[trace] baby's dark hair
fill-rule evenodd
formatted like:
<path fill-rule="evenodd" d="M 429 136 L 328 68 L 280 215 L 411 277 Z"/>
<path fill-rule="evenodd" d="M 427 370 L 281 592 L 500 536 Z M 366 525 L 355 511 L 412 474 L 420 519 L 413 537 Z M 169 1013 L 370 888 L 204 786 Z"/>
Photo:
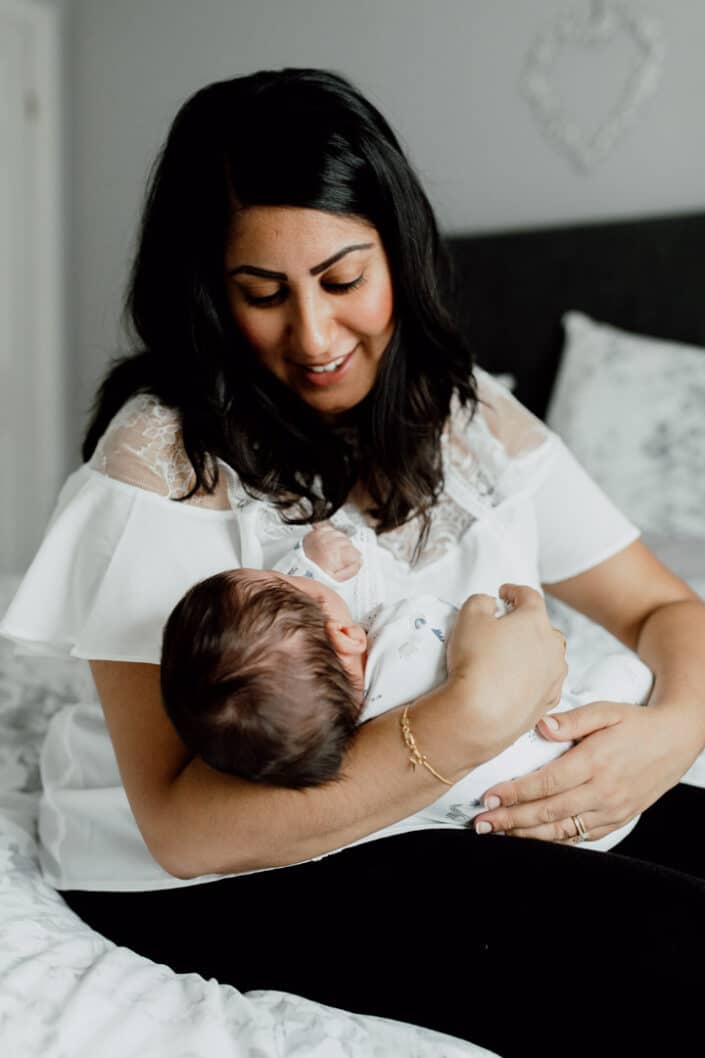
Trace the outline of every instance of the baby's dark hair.
<path fill-rule="evenodd" d="M 213 575 L 190 588 L 170 614 L 162 636 L 161 687 L 165 709 L 183 742 L 213 768 L 254 781 L 299 788 L 323 783 L 338 775 L 344 753 L 354 732 L 360 708 L 360 695 L 349 679 L 327 635 L 324 612 L 313 599 L 286 583 L 254 578 L 240 569 Z"/>

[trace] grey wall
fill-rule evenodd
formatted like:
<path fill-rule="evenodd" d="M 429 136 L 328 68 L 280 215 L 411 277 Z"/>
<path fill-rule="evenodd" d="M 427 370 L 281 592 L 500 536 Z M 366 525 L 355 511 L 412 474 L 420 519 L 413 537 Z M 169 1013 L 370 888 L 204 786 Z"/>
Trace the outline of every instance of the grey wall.
<path fill-rule="evenodd" d="M 705 35 L 705 5 L 696 0 L 645 0 L 641 7 L 662 18 L 667 40 L 666 65 L 659 90 L 642 111 L 630 133 L 603 163 L 589 173 L 579 172 L 545 140 L 518 86 L 528 49 L 539 31 L 568 4 L 561 0 L 276 0 L 72 0 L 69 49 L 71 145 L 70 340 L 74 356 L 70 367 L 74 458 L 88 403 L 108 358 L 121 342 L 118 316 L 145 176 L 178 105 L 204 83 L 260 68 L 293 65 L 323 66 L 347 74 L 379 105 L 406 144 L 446 230 L 480 230 L 558 221 L 705 207 L 705 66 L 700 52 Z M 636 54 L 626 38 L 617 38 L 602 54 L 568 52 L 558 68 L 566 98 L 587 127 L 597 127 L 623 84 L 625 70 Z"/>

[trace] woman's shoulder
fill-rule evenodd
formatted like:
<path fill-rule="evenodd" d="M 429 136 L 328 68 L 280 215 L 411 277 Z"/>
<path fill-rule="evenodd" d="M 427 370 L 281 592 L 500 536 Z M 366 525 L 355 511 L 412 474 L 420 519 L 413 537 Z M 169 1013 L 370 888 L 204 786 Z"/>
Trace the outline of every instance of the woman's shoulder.
<path fill-rule="evenodd" d="M 92 469 L 112 479 L 170 499 L 176 499 L 188 493 L 196 482 L 195 473 L 183 443 L 182 418 L 179 410 L 168 405 L 152 393 L 137 393 L 127 400 L 111 421 L 99 441 L 89 463 Z M 230 509 L 226 474 L 221 473 L 213 494 L 200 490 L 186 502 L 192 505 L 216 509 Z"/>
<path fill-rule="evenodd" d="M 473 455 L 475 460 L 490 459 L 502 463 L 528 455 L 543 447 L 552 434 L 544 423 L 518 401 L 507 384 L 508 380 L 496 377 L 481 369 L 476 368 L 474 374 L 478 399 L 476 406 L 463 404 L 458 395 L 454 393 L 445 433 L 446 442 L 458 457 Z"/>

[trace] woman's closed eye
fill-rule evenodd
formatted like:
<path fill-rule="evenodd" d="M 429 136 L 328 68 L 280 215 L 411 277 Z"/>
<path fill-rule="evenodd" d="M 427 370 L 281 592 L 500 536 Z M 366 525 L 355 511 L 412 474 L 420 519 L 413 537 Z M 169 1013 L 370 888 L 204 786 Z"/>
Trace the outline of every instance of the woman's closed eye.
<path fill-rule="evenodd" d="M 280 303 L 284 301 L 288 291 L 286 287 L 280 287 L 277 291 L 266 295 L 258 295 L 246 289 L 241 290 L 245 301 L 248 305 L 260 307 L 266 307 Z"/>
<path fill-rule="evenodd" d="M 323 288 L 329 292 L 334 293 L 345 293 L 357 288 L 365 281 L 365 274 L 361 273 L 358 277 L 350 281 L 344 282 L 335 282 L 328 280 L 321 281 Z"/>
<path fill-rule="evenodd" d="M 288 295 L 289 291 L 288 286 L 284 285 L 272 293 L 259 295 L 245 288 L 241 288 L 244 299 L 248 305 L 264 308 L 282 303 Z M 321 280 L 321 285 L 324 290 L 333 294 L 345 294 L 361 286 L 365 280 L 365 274 L 362 273 L 354 279 L 346 282 L 335 282 L 331 280 Z"/>

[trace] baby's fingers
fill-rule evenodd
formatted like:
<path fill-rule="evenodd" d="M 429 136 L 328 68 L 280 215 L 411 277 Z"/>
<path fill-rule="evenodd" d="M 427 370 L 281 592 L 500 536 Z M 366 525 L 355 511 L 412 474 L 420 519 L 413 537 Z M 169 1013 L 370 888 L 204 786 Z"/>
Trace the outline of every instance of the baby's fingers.
<path fill-rule="evenodd" d="M 333 575 L 333 579 L 339 582 L 348 580 L 357 575 L 360 569 L 360 562 L 351 562 L 336 570 L 336 571 Z"/>
<path fill-rule="evenodd" d="M 362 565 L 362 558 L 360 552 L 352 545 L 348 544 L 341 548 L 336 556 L 335 569 L 332 575 L 336 581 L 342 581 L 350 579 L 358 573 Z"/>

